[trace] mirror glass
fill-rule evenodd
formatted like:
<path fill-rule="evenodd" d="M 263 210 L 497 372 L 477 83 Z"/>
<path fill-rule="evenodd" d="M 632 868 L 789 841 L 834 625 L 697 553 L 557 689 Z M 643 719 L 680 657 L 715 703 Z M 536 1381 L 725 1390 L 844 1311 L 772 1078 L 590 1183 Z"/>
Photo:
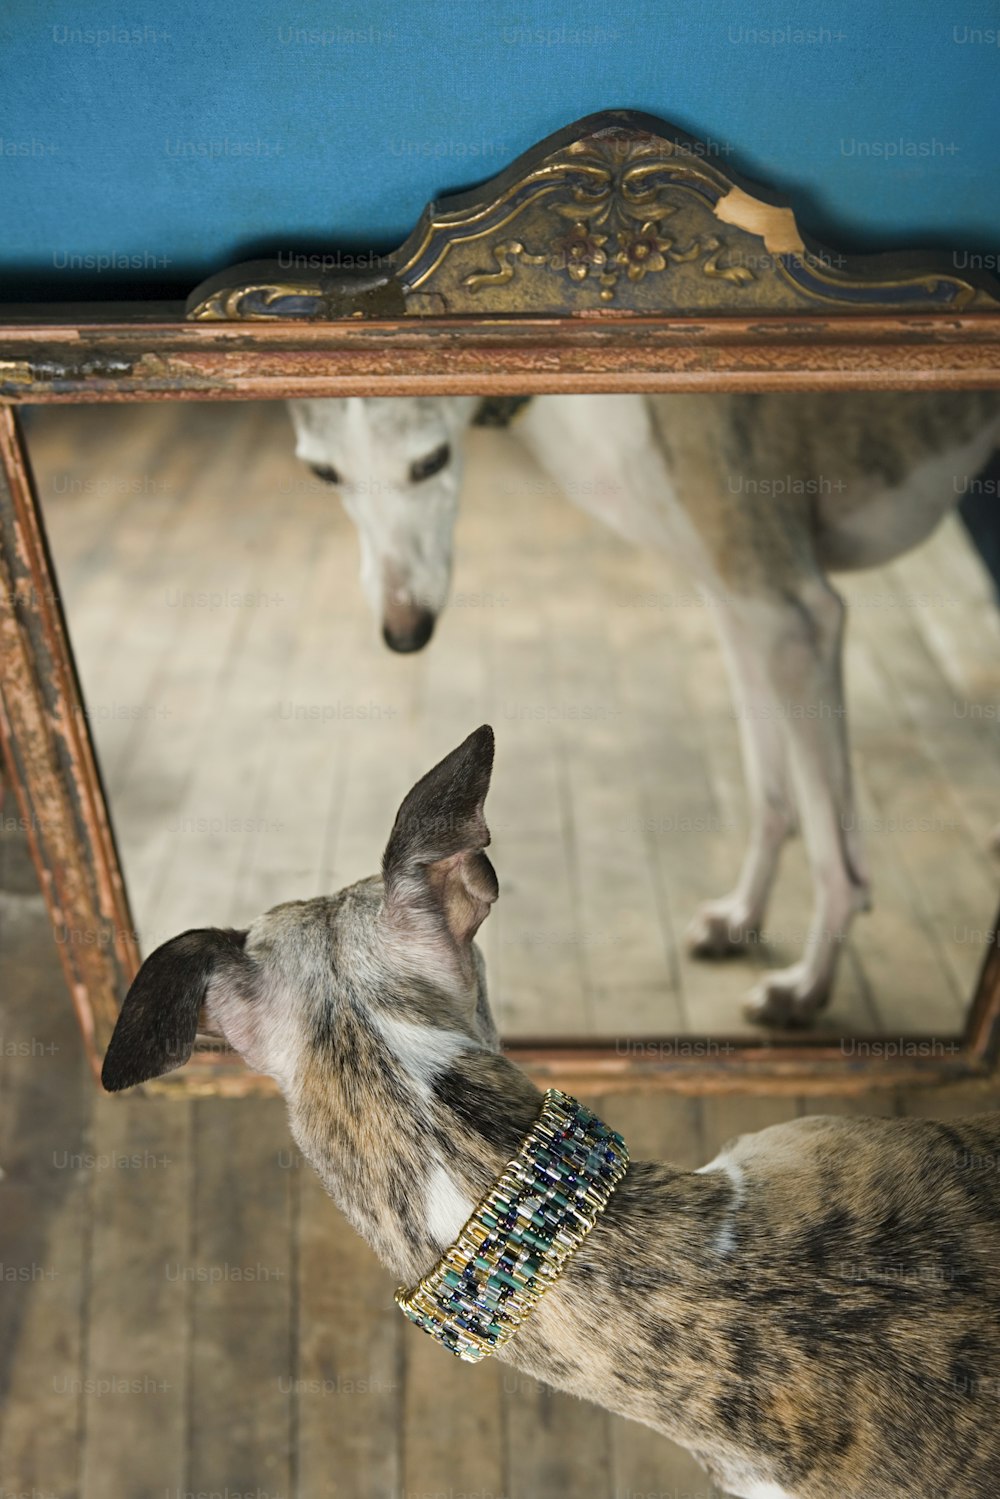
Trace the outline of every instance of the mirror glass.
<path fill-rule="evenodd" d="M 842 1040 L 845 1057 L 911 1035 L 950 1039 L 961 1030 L 996 914 L 1000 791 L 1000 633 L 995 576 L 1000 549 L 994 441 L 1000 398 L 977 394 L 538 397 L 527 403 L 470 399 L 279 404 L 199 403 L 34 408 L 28 415 L 29 447 L 143 951 L 192 925 L 242 925 L 269 905 L 334 889 L 374 872 L 397 806 L 412 782 L 483 720 L 495 725 L 498 755 L 487 811 L 501 895 L 481 933 L 497 1022 L 507 1038 L 604 1038 L 615 1050 L 787 1033 Z"/>

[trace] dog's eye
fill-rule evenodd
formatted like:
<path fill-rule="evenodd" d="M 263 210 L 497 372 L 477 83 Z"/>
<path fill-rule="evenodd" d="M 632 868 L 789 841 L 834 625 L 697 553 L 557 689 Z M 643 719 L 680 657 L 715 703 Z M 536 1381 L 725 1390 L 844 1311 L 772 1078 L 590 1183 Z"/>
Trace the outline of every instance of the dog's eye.
<path fill-rule="evenodd" d="M 430 454 L 413 462 L 410 467 L 410 476 L 411 482 L 417 483 L 432 477 L 443 469 L 450 462 L 451 452 L 449 444 L 444 443 Z"/>
<path fill-rule="evenodd" d="M 331 466 L 322 466 L 310 465 L 312 471 L 317 477 L 326 482 L 332 484 L 341 484 L 341 477 L 337 470 Z"/>

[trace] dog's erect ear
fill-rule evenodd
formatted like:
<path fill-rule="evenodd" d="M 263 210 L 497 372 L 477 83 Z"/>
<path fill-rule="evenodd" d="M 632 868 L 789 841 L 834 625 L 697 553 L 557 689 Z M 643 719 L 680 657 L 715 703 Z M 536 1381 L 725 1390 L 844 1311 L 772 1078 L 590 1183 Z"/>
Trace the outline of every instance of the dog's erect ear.
<path fill-rule="evenodd" d="M 432 914 L 442 919 L 449 935 L 460 947 L 470 942 L 499 893 L 495 872 L 483 849 L 491 842 L 482 807 L 490 784 L 494 746 L 493 730 L 484 724 L 415 784 L 401 805 L 383 857 L 383 875 L 386 892 L 386 908 L 389 918 L 409 927 L 422 914 Z"/>
<path fill-rule="evenodd" d="M 229 982 L 251 969 L 251 961 L 243 951 L 246 933 L 212 928 L 191 930 L 164 943 L 146 959 L 127 993 L 103 1062 L 102 1083 L 107 1092 L 120 1091 L 176 1069 L 191 1057 L 198 1028 L 199 1013 L 212 984 Z"/>

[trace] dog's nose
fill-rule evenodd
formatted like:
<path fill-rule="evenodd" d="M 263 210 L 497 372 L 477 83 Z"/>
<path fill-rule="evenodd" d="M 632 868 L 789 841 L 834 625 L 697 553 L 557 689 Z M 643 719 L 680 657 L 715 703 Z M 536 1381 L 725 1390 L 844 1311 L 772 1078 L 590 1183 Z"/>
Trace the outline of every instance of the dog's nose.
<path fill-rule="evenodd" d="M 397 653 L 409 653 L 421 650 L 431 638 L 435 625 L 435 616 L 428 610 L 411 606 L 403 610 L 395 610 L 391 617 L 386 618 L 383 627 L 383 639 L 388 647 Z"/>

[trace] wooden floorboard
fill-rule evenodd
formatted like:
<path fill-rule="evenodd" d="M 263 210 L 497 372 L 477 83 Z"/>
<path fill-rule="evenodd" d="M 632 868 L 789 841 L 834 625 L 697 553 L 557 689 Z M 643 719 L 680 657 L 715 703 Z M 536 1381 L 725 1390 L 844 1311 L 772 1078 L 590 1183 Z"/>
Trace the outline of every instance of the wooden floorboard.
<path fill-rule="evenodd" d="M 131 1096 L 113 1099 L 95 1098 L 89 1170 L 92 1221 L 87 1289 L 83 1467 L 81 1486 L 84 1499 L 101 1499 L 111 1493 L 128 1494 L 130 1499 L 160 1499 L 164 1491 L 186 1488 L 191 1322 L 189 1284 L 167 1275 L 167 1267 L 188 1263 L 192 1236 L 191 1205 L 194 1166 L 191 1104 Z"/>
<path fill-rule="evenodd" d="M 490 1360 L 471 1368 L 451 1357 L 428 1338 L 409 1326 L 403 1328 L 403 1494 L 476 1493 L 513 1496 L 522 1492 L 513 1473 L 508 1479 L 510 1457 L 504 1442 L 505 1423 L 504 1394 L 515 1374 L 498 1361 Z"/>
<path fill-rule="evenodd" d="M 403 1492 L 405 1368 L 402 1343 L 408 1329 L 391 1299 L 396 1283 L 347 1225 L 297 1152 L 286 1146 L 280 1158 L 297 1177 L 299 1197 L 296 1345 L 293 1393 L 297 1438 L 295 1499 L 343 1499 L 344 1494 L 393 1495 Z"/>
<path fill-rule="evenodd" d="M 165 1262 L 165 1272 L 190 1286 L 191 1350 L 189 1381 L 189 1488 L 197 1490 L 229 1489 L 289 1494 L 297 1456 L 294 1449 L 295 1245 L 293 1235 L 293 1176 L 278 1157 L 290 1147 L 283 1106 L 278 1100 L 202 1100 L 194 1102 L 194 1232 L 189 1251 L 180 1262 Z"/>
<path fill-rule="evenodd" d="M 88 1152 L 93 1085 L 83 1063 L 76 1024 L 57 962 L 41 897 L 0 893 L 0 1031 L 4 1059 L 0 1100 L 0 1346 L 0 1493 L 15 1493 L 32 1486 L 63 1499 L 77 1499 L 82 1492 L 82 1453 L 86 1430 L 85 1372 L 87 1363 L 92 1171 L 73 1168 L 73 1158 Z"/>

